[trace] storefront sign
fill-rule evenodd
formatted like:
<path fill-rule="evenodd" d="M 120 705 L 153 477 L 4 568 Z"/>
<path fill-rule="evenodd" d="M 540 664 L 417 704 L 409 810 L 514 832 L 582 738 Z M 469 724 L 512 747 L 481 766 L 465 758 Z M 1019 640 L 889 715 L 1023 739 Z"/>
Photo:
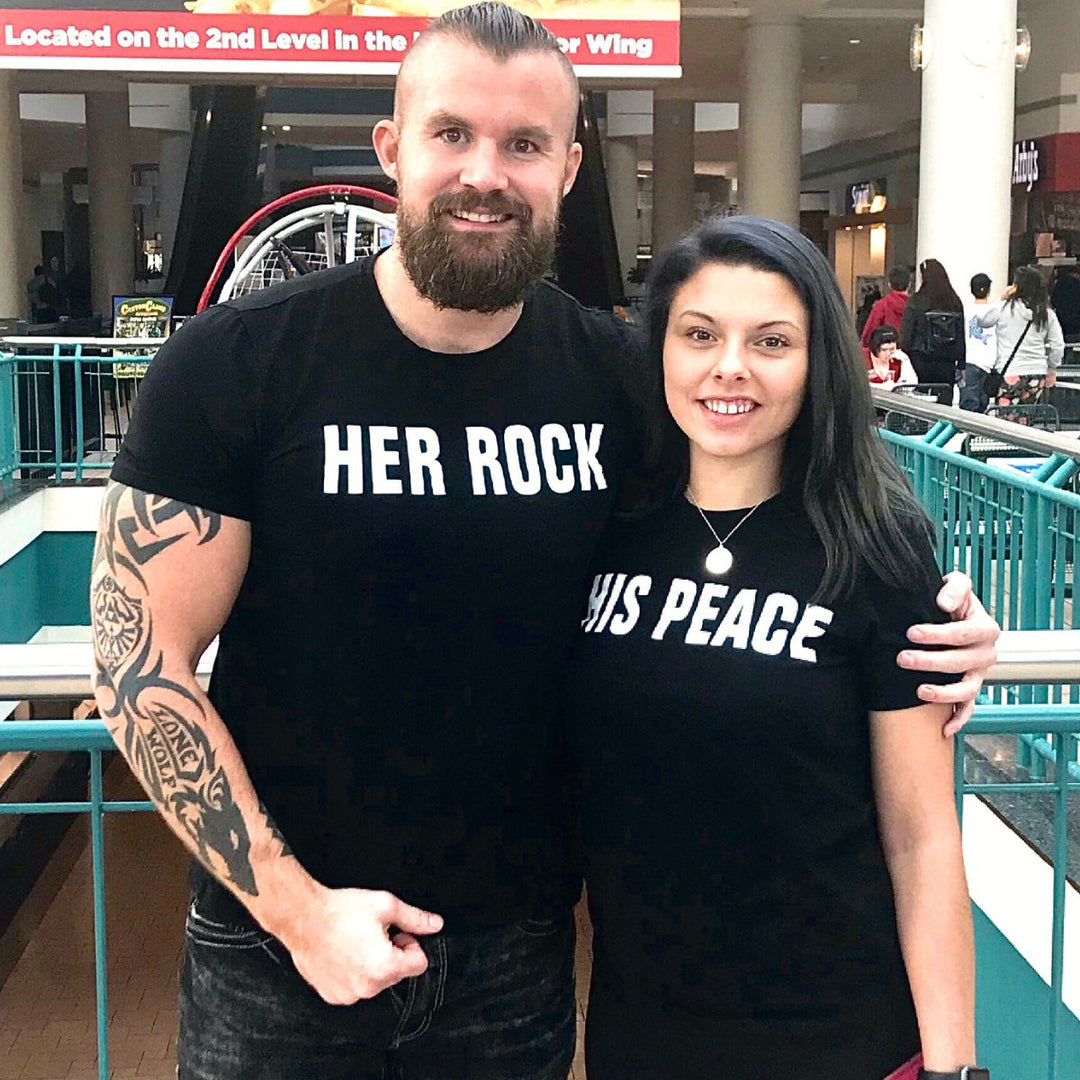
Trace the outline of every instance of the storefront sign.
<path fill-rule="evenodd" d="M 256 73 L 394 74 L 410 43 L 434 15 L 465 0 L 379 0 L 378 5 L 356 0 L 246 0 L 139 0 L 120 11 L 110 7 L 110 0 L 70 0 L 66 10 L 9 3 L 0 12 L 0 68 L 106 70 L 161 72 L 231 71 Z M 551 9 L 558 17 L 542 20 L 556 36 L 580 75 L 597 76 L 679 77 L 680 0 L 565 0 Z M 520 0 L 515 5 L 532 14 L 536 5 Z"/>
<path fill-rule="evenodd" d="M 1031 191 L 1034 185 L 1040 178 L 1040 146 L 1035 140 L 1025 140 L 1014 144 L 1012 182 L 1014 186 L 1025 185 L 1027 191 Z"/>
<path fill-rule="evenodd" d="M 170 334 L 173 305 L 173 297 L 113 297 L 113 338 L 167 338 Z M 113 364 L 113 376 L 118 379 L 142 378 L 146 373 L 148 362 L 117 362 Z M 124 350 L 126 356 L 150 356 L 155 350 L 147 348 Z"/>
<path fill-rule="evenodd" d="M 887 201 L 886 190 L 886 179 L 878 179 L 861 181 L 848 186 L 846 193 L 846 214 L 858 214 L 879 213 L 885 209 Z"/>

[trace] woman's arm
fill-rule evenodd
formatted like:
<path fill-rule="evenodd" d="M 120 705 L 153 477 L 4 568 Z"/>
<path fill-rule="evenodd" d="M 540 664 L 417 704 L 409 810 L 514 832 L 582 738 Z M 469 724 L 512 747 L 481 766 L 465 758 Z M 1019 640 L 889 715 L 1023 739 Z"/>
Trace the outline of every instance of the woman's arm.
<path fill-rule="evenodd" d="M 918 377 L 912 365 L 909 357 L 901 351 L 896 354 L 900 357 L 901 366 L 901 370 L 898 384 L 918 384 Z"/>
<path fill-rule="evenodd" d="M 940 734 L 949 712 L 940 706 L 925 705 L 910 709 L 871 713 L 871 740 L 875 795 L 882 843 L 893 886 L 901 944 L 918 1020 L 925 1069 L 946 1072 L 976 1063 L 974 1028 L 974 960 L 973 925 L 962 855 L 960 831 L 954 804 L 952 742 Z"/>
<path fill-rule="evenodd" d="M 980 326 L 986 328 L 997 324 L 1004 309 L 1005 301 L 1003 300 L 988 306 L 981 312 L 977 314 L 977 319 Z"/>
<path fill-rule="evenodd" d="M 1048 312 L 1048 321 L 1046 333 L 1046 347 L 1048 367 L 1048 371 L 1052 371 L 1061 364 L 1064 354 L 1064 339 L 1060 322 L 1055 312 L 1051 308 Z"/>

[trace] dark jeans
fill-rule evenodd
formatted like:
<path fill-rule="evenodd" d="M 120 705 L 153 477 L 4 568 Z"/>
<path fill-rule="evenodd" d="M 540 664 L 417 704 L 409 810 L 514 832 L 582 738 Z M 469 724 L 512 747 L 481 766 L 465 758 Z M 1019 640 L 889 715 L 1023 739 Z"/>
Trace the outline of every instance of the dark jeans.
<path fill-rule="evenodd" d="M 980 413 L 985 413 L 989 400 L 983 389 L 983 380 L 988 372 L 970 365 L 965 370 L 965 382 L 960 391 L 959 407 L 964 410 Z"/>
<path fill-rule="evenodd" d="M 557 919 L 523 921 L 511 926 L 440 933 L 423 942 L 430 964 L 424 975 L 398 984 L 369 1001 L 343 1007 L 327 1005 L 298 974 L 286 949 L 273 937 L 251 923 L 227 924 L 201 916 L 193 904 L 188 916 L 180 998 L 179 1080 L 460 1080 L 566 1080 L 575 1046 L 574 925 L 570 912 Z"/>

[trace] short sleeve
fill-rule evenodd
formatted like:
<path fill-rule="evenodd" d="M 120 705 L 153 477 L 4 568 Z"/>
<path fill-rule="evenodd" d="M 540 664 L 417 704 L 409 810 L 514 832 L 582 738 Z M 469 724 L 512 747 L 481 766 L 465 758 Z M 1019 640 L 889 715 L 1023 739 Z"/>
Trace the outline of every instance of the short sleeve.
<path fill-rule="evenodd" d="M 216 307 L 192 320 L 166 341 L 151 361 L 140 388 L 132 419 L 111 473 L 113 481 L 240 519 L 251 520 L 257 467 L 256 436 L 258 381 L 253 352 L 239 313 L 226 307 Z"/>
<path fill-rule="evenodd" d="M 887 585 L 869 571 L 862 578 L 858 587 L 862 593 L 860 608 L 865 619 L 866 630 L 859 663 L 861 681 L 867 709 L 875 711 L 899 710 L 924 704 L 916 693 L 918 686 L 929 683 L 942 685 L 958 681 L 959 675 L 903 669 L 897 664 L 897 656 L 902 649 L 914 647 L 907 637 L 908 628 L 917 623 L 945 623 L 949 617 L 936 605 L 936 590 L 923 584 L 907 590 Z M 941 573 L 928 542 L 921 542 L 919 555 L 933 581 L 940 580 Z M 931 651 L 933 646 L 917 646 Z"/>

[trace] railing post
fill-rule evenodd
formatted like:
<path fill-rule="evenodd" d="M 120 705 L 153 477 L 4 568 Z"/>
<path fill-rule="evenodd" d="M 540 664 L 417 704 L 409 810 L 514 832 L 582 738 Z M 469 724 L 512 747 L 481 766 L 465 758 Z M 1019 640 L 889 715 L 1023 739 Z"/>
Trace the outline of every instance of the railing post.
<path fill-rule="evenodd" d="M 106 952 L 105 881 L 103 815 L 102 751 L 90 750 L 91 779 L 91 807 L 90 811 L 95 968 L 97 1023 L 98 1071 L 99 1080 L 109 1080 L 107 959 Z"/>
<path fill-rule="evenodd" d="M 83 465 L 85 445 L 84 422 L 84 409 L 82 379 L 83 368 L 82 361 L 82 344 L 75 344 L 73 365 L 74 369 L 75 415 L 75 454 L 74 458 L 75 466 L 75 479 L 77 483 L 81 483 L 83 476 Z"/>
<path fill-rule="evenodd" d="M 14 483 L 14 474 L 17 468 L 18 457 L 19 425 L 17 407 L 17 365 L 13 356 L 9 357 L 0 352 L 0 494 Z"/>
<path fill-rule="evenodd" d="M 1051 974 L 1051 993 L 1048 1047 L 1048 1080 L 1057 1080 L 1058 1038 L 1063 1010 L 1064 928 L 1067 874 L 1068 791 L 1070 747 L 1077 740 L 1072 735 L 1057 733 L 1055 743 L 1055 790 L 1052 933 Z"/>
<path fill-rule="evenodd" d="M 55 483 L 60 485 L 62 478 L 62 470 L 61 465 L 63 458 L 62 433 L 62 400 L 60 366 L 61 368 L 61 347 L 58 343 L 53 345 L 52 365 L 54 446 L 55 458 Z"/>

